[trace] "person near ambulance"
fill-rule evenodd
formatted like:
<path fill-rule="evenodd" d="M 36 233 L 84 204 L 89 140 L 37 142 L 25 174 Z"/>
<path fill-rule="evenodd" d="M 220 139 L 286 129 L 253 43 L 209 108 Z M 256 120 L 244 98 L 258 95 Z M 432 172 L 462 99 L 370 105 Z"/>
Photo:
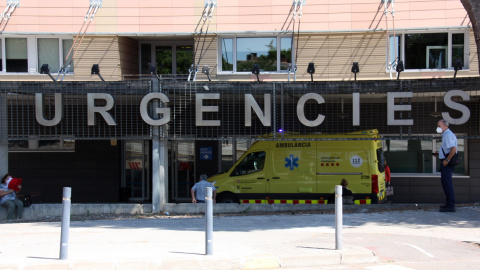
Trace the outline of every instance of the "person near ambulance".
<path fill-rule="evenodd" d="M 449 166 L 449 162 L 454 156 L 457 152 L 457 138 L 453 132 L 449 128 L 449 124 L 446 120 L 442 119 L 437 122 L 437 127 L 436 129 L 437 133 L 442 134 L 442 142 L 440 151 L 438 153 L 439 158 L 441 162 L 440 166 L 441 178 L 442 187 L 446 196 L 446 202 L 444 206 L 440 206 L 440 212 L 455 212 L 455 197 L 452 179 L 452 175 L 455 167 L 453 166 Z"/>
<path fill-rule="evenodd" d="M 353 193 L 352 191 L 348 189 L 348 182 L 346 179 L 342 179 L 341 182 L 342 190 L 342 194 L 343 204 L 354 204 L 354 200 Z"/>
<path fill-rule="evenodd" d="M 387 162 L 385 158 L 384 159 L 384 167 L 385 179 L 386 187 L 390 187 L 391 186 L 390 181 L 391 183 L 391 172 L 389 166 L 388 167 Z"/>
<path fill-rule="evenodd" d="M 199 178 L 200 182 L 199 180 L 191 189 L 192 204 L 193 203 L 205 203 L 205 199 L 206 195 L 205 188 L 210 187 L 212 188 L 213 194 L 213 200 L 214 204 L 216 201 L 216 197 L 217 193 L 216 189 L 213 184 L 207 181 L 208 178 L 206 174 L 201 174 Z"/>

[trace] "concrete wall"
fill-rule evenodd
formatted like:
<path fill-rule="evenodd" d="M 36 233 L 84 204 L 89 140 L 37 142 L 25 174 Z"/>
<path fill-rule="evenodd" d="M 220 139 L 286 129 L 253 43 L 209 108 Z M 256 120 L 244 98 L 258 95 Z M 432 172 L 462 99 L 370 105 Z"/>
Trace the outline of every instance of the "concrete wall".
<path fill-rule="evenodd" d="M 148 1 L 104 0 L 94 19 L 89 25 L 88 31 L 95 33 L 169 33 L 176 32 L 191 33 L 201 17 L 205 4 L 205 0 Z M 330 31 L 358 29 L 385 29 L 388 21 L 390 29 L 393 25 L 393 16 L 389 14 L 386 21 L 384 14 L 384 6 L 378 0 L 352 1 L 343 1 L 324 0 L 320 1 L 310 1 L 303 7 L 302 30 L 317 30 L 321 29 Z M 266 31 L 291 29 L 290 21 L 292 17 L 292 0 L 252 0 L 232 1 L 218 1 L 211 24 L 210 31 Z M 84 22 L 84 17 L 87 13 L 90 1 L 86 0 L 52 0 L 48 1 L 22 1 L 2 31 L 11 32 L 77 33 Z M 465 18 L 467 14 L 460 1 L 442 0 L 420 1 L 408 0 L 395 2 L 395 26 L 399 28 L 440 27 L 465 25 L 469 22 Z M 0 9 L 4 10 L 7 1 L 2 1 Z"/>

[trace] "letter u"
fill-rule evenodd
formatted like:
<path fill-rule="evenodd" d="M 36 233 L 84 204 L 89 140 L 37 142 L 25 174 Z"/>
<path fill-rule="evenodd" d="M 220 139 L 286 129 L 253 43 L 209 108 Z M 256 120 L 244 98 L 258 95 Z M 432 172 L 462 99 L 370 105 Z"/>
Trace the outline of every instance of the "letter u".
<path fill-rule="evenodd" d="M 44 126 L 54 126 L 58 124 L 62 120 L 63 114 L 63 109 L 62 94 L 60 93 L 55 93 L 55 114 L 54 118 L 50 120 L 46 120 L 44 117 L 43 112 L 43 94 L 41 93 L 36 93 L 35 96 L 35 107 L 36 119 L 38 123 Z"/>

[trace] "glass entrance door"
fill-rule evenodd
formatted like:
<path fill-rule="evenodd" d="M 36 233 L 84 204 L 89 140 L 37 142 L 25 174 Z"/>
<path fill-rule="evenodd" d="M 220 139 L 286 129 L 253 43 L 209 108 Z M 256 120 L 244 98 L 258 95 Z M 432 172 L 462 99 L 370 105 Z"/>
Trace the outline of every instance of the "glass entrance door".
<path fill-rule="evenodd" d="M 175 202 L 191 202 L 190 191 L 193 186 L 195 182 L 195 144 L 193 141 L 189 142 L 182 141 L 172 142 L 174 151 L 172 151 L 173 155 L 173 164 L 171 172 L 173 183 L 170 188 L 171 188 L 172 200 Z"/>
<path fill-rule="evenodd" d="M 150 185 L 150 169 L 149 171 L 150 158 L 149 141 L 137 140 L 125 141 L 124 154 L 124 174 L 122 184 L 122 201 L 146 201 L 150 200 L 150 192 L 151 194 Z"/>
<path fill-rule="evenodd" d="M 187 45 L 163 45 L 155 46 L 155 61 L 157 69 L 157 73 L 163 76 L 181 79 L 187 76 L 192 63 L 193 63 L 193 46 Z"/>

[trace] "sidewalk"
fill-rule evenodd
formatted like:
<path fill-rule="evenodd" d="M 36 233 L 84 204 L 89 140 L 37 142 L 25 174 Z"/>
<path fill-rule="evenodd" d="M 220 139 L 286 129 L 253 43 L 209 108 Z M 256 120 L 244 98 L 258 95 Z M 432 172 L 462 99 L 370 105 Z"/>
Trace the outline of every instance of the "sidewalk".
<path fill-rule="evenodd" d="M 377 262 L 377 257 L 372 251 L 360 246 L 344 246 L 342 250 L 335 250 L 334 215 L 269 215 L 267 216 L 235 216 L 214 218 L 213 255 L 205 255 L 205 219 L 201 217 L 197 218 L 169 218 L 89 221 L 73 221 L 71 225 L 67 260 L 59 260 L 61 223 L 57 222 L 45 223 L 16 223 L 0 224 L 0 269 L 170 269 L 254 269 L 300 267 Z"/>

